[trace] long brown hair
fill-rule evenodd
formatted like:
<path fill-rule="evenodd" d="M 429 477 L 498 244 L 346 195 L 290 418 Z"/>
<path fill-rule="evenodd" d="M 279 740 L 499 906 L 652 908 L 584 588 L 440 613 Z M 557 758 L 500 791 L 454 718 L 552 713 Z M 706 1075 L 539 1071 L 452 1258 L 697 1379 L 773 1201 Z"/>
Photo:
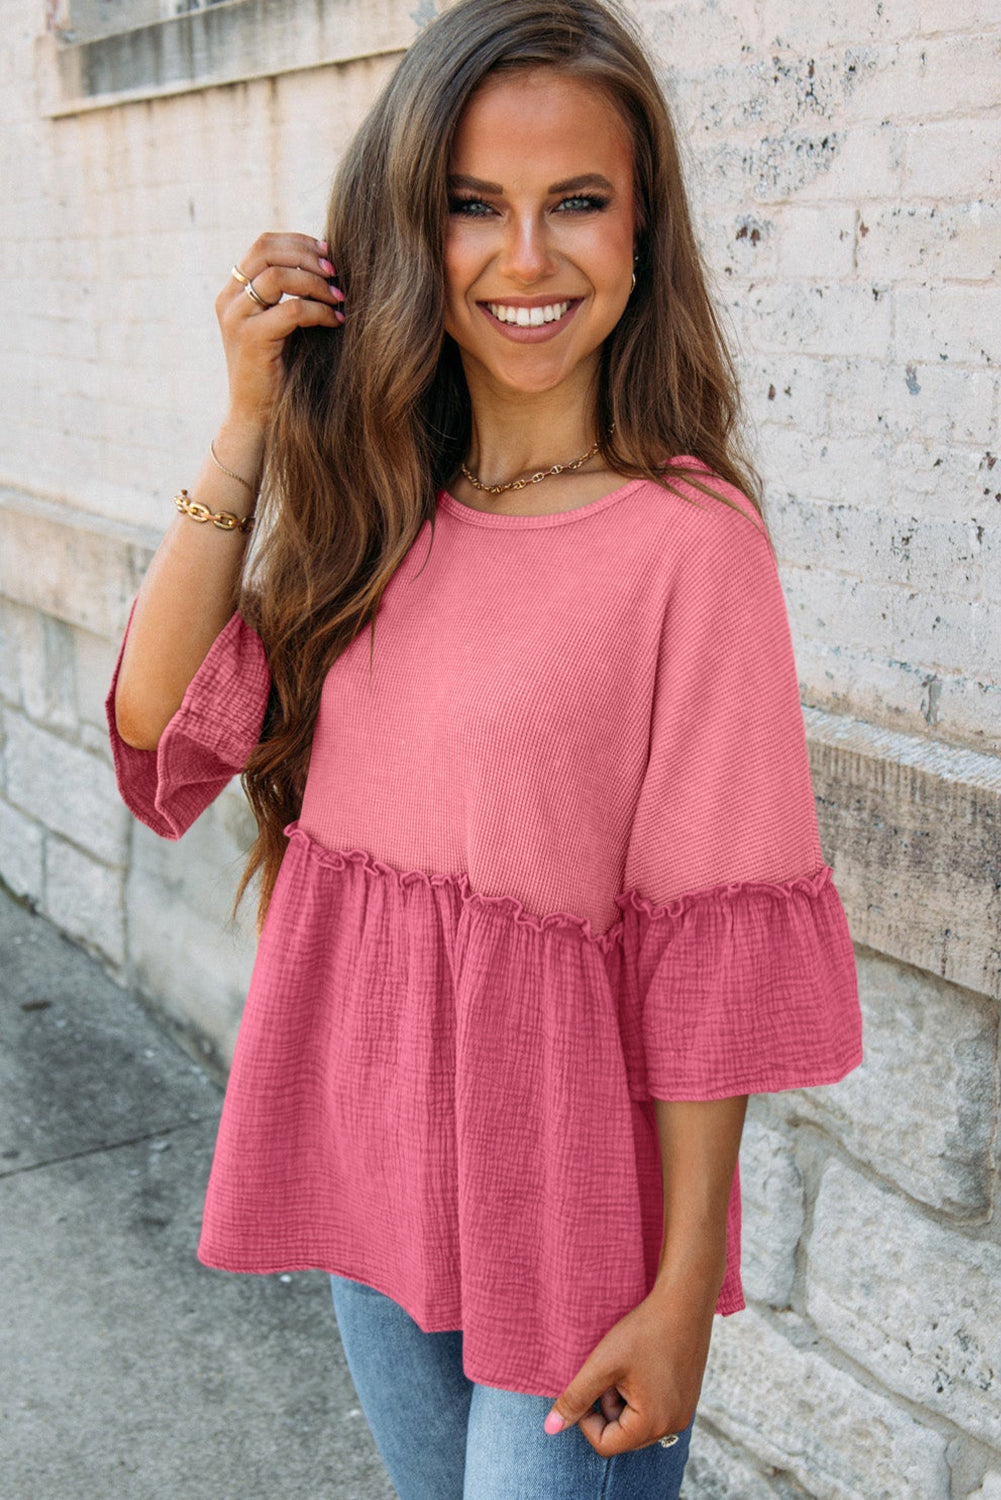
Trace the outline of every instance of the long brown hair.
<path fill-rule="evenodd" d="M 748 498 L 762 521 L 760 480 L 741 446 L 739 383 L 712 300 L 690 219 L 676 132 L 640 35 L 612 0 L 459 0 L 419 33 L 351 142 L 334 177 L 325 233 L 346 299 L 346 321 L 340 329 L 298 329 L 286 345 L 287 378 L 269 432 L 256 545 L 248 559 L 237 607 L 264 642 L 273 681 L 261 737 L 240 778 L 259 826 L 234 902 L 233 915 L 252 876 L 262 868 L 256 927 L 260 935 L 286 844 L 282 828 L 299 816 L 322 685 L 332 664 L 368 622 L 374 635 L 379 599 L 427 519 L 434 530 L 437 488 L 446 486 L 469 450 L 472 409 L 458 349 L 444 330 L 444 232 L 448 209 L 447 178 L 452 139 L 463 107 L 488 73 L 550 65 L 605 89 L 629 126 L 634 147 L 638 261 L 636 290 L 603 348 L 592 428 L 602 439 L 600 454 L 613 472 L 666 485 L 673 476 L 731 505 L 688 468 L 672 470 L 670 459 L 692 454 Z"/>

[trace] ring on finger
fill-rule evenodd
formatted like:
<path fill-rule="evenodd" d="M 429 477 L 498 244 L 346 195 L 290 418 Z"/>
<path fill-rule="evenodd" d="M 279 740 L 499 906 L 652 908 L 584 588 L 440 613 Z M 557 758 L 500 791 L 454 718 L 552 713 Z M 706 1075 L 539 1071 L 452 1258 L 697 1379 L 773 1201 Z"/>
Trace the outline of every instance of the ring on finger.
<path fill-rule="evenodd" d="M 253 284 L 253 280 L 249 280 L 243 290 L 249 297 L 262 308 L 268 309 L 278 305 L 277 302 L 269 302 L 263 299 Z"/>
<path fill-rule="evenodd" d="M 247 277 L 235 262 L 232 267 L 231 274 L 242 286 L 248 285 L 251 278 Z"/>

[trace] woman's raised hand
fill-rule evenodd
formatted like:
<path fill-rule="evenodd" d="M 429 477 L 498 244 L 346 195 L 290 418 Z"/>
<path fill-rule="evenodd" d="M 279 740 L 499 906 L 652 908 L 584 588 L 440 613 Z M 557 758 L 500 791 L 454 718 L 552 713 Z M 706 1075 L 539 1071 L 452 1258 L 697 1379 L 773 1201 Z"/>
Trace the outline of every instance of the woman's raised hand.
<path fill-rule="evenodd" d="M 218 295 L 215 305 L 227 359 L 230 399 L 229 421 L 246 430 L 257 429 L 263 434 L 286 376 L 282 355 L 286 338 L 297 328 L 315 326 L 338 328 L 345 319 L 338 306 L 345 294 L 331 283 L 335 275 L 326 243 L 299 233 L 264 233 L 235 265 L 227 284 Z"/>

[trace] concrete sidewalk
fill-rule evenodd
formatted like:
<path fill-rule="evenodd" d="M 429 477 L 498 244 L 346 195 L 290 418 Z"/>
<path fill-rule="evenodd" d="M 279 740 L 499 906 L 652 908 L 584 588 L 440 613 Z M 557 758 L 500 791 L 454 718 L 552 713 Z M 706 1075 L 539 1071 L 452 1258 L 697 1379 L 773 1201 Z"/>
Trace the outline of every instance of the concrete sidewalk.
<path fill-rule="evenodd" d="M 0 1493 L 2 1500 L 331 1500 L 392 1500 L 395 1495 L 361 1412 L 342 1352 L 326 1277 L 318 1272 L 258 1278 L 207 1270 L 195 1258 L 201 1211 L 222 1098 L 218 1086 L 77 948 L 0 889 Z"/>

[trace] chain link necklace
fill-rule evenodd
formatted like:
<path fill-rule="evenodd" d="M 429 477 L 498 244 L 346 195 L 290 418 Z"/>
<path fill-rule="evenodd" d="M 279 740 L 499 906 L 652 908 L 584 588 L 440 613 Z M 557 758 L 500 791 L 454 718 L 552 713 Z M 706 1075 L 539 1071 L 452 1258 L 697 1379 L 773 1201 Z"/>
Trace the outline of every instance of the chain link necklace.
<path fill-rule="evenodd" d="M 476 489 L 489 494 L 497 495 L 514 490 L 519 490 L 530 484 L 537 484 L 550 475 L 556 475 L 565 471 L 577 470 L 597 454 L 601 445 L 599 439 L 586 453 L 576 460 L 563 464 L 556 464 L 547 469 L 538 471 L 527 477 L 501 485 L 488 486 L 472 473 L 463 462 L 460 466 L 463 474 Z M 609 437 L 615 428 L 614 420 L 608 430 Z"/>

